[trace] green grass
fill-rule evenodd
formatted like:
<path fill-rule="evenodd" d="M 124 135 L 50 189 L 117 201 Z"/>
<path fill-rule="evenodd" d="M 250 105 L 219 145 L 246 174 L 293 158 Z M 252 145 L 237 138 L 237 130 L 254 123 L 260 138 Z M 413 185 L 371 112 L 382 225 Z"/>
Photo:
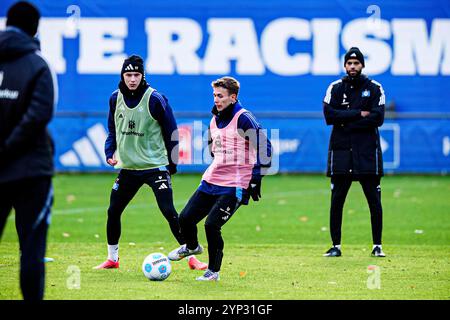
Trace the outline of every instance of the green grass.
<path fill-rule="evenodd" d="M 91 270 L 106 258 L 106 210 L 109 200 L 109 191 L 114 181 L 115 175 L 59 175 L 54 179 L 55 201 L 48 242 L 47 256 L 56 260 L 46 265 L 46 299 L 292 299 L 450 299 L 450 176 L 389 176 L 382 179 L 382 190 L 384 217 L 383 248 L 387 255 L 383 260 L 370 257 L 371 237 L 369 212 L 360 186 L 357 182 L 351 188 L 344 210 L 342 258 L 325 258 L 321 256 L 329 247 L 328 215 L 330 194 L 327 177 L 298 175 L 265 177 L 263 185 L 262 201 L 240 208 L 223 229 L 225 247 L 221 278 L 218 283 L 200 283 L 194 280 L 201 272 L 189 270 L 185 261 L 172 263 L 173 271 L 169 278 L 162 282 L 151 282 L 145 279 L 140 269 L 144 257 L 151 252 L 167 253 L 177 246 L 163 217 L 157 208 L 150 188 L 142 188 L 122 216 L 122 235 L 120 243 L 121 268 L 117 270 Z M 0 299 L 21 299 L 18 276 L 18 243 L 12 214 L 0 242 Z M 176 175 L 173 180 L 176 208 L 180 211 L 198 185 L 200 175 Z M 367 289 L 368 265 L 377 265 L 381 271 L 381 289 Z M 80 269 L 80 289 L 68 289 L 72 275 L 67 271 L 70 265 Z M 200 242 L 207 246 L 202 223 L 198 226 Z M 207 262 L 207 254 L 198 257 Z"/>

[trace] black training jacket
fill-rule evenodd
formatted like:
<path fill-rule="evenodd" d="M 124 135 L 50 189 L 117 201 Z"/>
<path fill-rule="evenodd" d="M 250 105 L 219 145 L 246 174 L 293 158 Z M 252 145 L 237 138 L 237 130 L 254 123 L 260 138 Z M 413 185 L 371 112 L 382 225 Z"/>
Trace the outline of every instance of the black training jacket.
<path fill-rule="evenodd" d="M 379 132 L 378 128 L 384 123 L 385 97 L 382 86 L 377 82 L 362 75 L 353 80 L 347 76 L 332 83 L 328 88 L 323 104 L 323 111 L 327 125 L 333 125 L 329 143 L 327 169 L 327 176 L 340 175 L 348 175 L 357 178 L 361 175 L 383 175 L 383 163 Z M 362 111 L 370 111 L 370 115 L 364 118 L 360 115 Z"/>
<path fill-rule="evenodd" d="M 18 30 L 7 30 L 0 33 L 0 183 L 40 176 L 52 176 L 54 171 L 53 158 L 54 150 L 52 140 L 47 130 L 47 126 L 53 115 L 57 92 L 56 78 L 49 68 L 48 64 L 41 55 L 38 41 Z"/>

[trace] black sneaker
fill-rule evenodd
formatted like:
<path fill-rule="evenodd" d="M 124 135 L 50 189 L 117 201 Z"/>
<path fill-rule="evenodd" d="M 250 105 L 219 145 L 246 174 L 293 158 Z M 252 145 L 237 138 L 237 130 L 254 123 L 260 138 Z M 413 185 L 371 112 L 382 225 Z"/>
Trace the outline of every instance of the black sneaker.
<path fill-rule="evenodd" d="M 371 256 L 376 257 L 384 257 L 386 256 L 383 252 L 381 248 L 378 246 L 376 246 L 372 251 Z"/>
<path fill-rule="evenodd" d="M 332 247 L 322 256 L 329 257 L 337 257 L 341 256 L 341 250 L 336 247 L 332 246 L 334 247 Z"/>

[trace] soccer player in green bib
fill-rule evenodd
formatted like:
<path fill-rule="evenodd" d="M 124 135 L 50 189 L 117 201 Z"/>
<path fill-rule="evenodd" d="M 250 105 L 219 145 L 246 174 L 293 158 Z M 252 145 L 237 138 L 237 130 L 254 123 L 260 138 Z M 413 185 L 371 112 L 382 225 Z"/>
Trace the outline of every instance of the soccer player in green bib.
<path fill-rule="evenodd" d="M 140 56 L 132 55 L 124 61 L 121 72 L 121 79 L 118 90 L 114 91 L 109 101 L 108 136 L 105 145 L 105 153 L 107 163 L 120 171 L 112 187 L 108 212 L 107 227 L 108 257 L 106 261 L 93 268 L 100 269 L 108 269 L 119 268 L 119 240 L 121 232 L 121 216 L 126 207 L 141 187 L 146 184 L 152 188 L 159 208 L 169 224 L 171 232 L 180 244 L 184 245 L 185 241 L 181 233 L 177 213 L 173 203 L 173 195 L 171 181 L 171 175 L 177 172 L 176 165 L 178 154 L 178 140 L 177 125 L 171 108 L 166 97 L 148 85 L 145 79 L 143 60 Z M 206 269 L 207 265 L 199 261 L 195 257 L 188 262 L 190 269 Z"/>

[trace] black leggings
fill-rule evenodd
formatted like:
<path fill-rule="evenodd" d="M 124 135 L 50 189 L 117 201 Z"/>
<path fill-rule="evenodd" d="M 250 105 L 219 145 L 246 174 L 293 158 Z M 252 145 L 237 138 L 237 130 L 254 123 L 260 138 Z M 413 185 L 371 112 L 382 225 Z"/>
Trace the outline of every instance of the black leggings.
<path fill-rule="evenodd" d="M 368 175 L 359 177 L 359 182 L 361 185 L 369 206 L 371 219 L 372 234 L 373 244 L 381 244 L 382 238 L 382 210 L 381 197 L 380 176 Z M 341 235 L 342 215 L 345 200 L 352 183 L 352 178 L 345 176 L 333 176 L 331 179 L 332 189 L 330 215 L 330 231 L 333 245 L 337 245 L 341 244 Z"/>
<path fill-rule="evenodd" d="M 15 216 L 16 228 L 18 235 L 21 253 L 20 258 L 20 284 L 24 300 L 39 300 L 43 299 L 45 283 L 45 269 L 44 260 L 48 227 L 50 221 L 51 207 L 53 203 L 53 190 L 51 181 L 51 177 L 38 177 L 0 184 L 0 238 L 1 236 L 8 216 L 13 207 L 15 211 Z"/>
<path fill-rule="evenodd" d="M 110 197 L 110 205 L 108 209 L 107 230 L 107 238 L 108 244 L 113 245 L 118 244 L 121 233 L 121 215 L 126 207 L 144 183 L 151 187 L 155 196 L 159 209 L 168 222 L 172 233 L 180 245 L 186 243 L 181 235 L 177 212 L 173 203 L 173 194 L 170 176 L 166 171 L 156 172 L 143 172 L 128 170 L 121 170 L 113 186 Z"/>
<path fill-rule="evenodd" d="M 188 203 L 180 215 L 180 224 L 182 233 L 186 240 L 187 248 L 194 249 L 198 247 L 197 229 L 197 225 L 203 218 L 207 217 L 205 223 L 205 229 L 208 246 L 209 261 L 208 268 L 212 271 L 216 272 L 220 271 L 223 255 L 224 242 L 221 233 L 221 228 L 233 215 L 240 205 L 237 198 L 233 195 L 211 195 L 197 190 L 190 199 Z"/>

